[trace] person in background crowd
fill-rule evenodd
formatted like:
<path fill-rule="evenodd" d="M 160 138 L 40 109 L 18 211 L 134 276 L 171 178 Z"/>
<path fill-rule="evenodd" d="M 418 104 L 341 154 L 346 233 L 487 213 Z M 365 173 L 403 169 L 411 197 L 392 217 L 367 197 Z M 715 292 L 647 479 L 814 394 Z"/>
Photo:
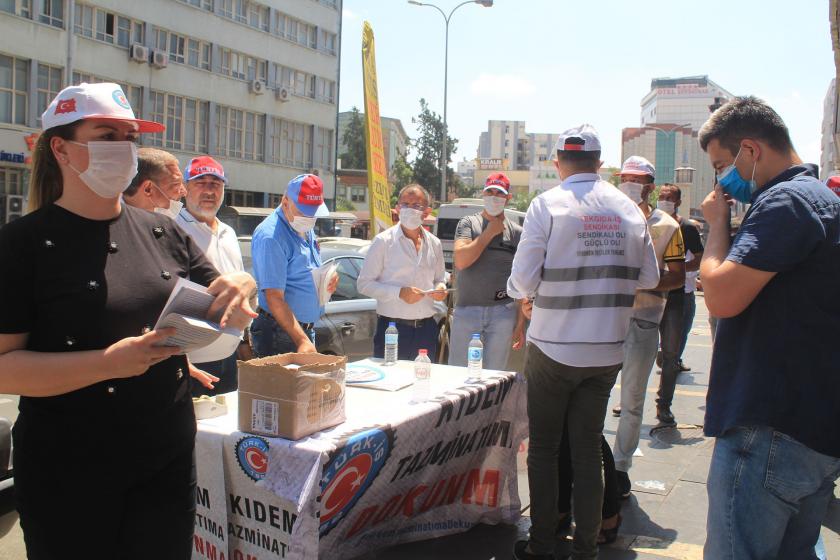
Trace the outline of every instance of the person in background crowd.
<path fill-rule="evenodd" d="M 802 163 L 793 146 L 786 124 L 772 108 L 755 97 L 738 97 L 715 111 L 699 132 L 700 146 L 707 152 L 719 183 L 701 206 L 710 229 L 700 270 L 707 307 L 719 320 L 712 358 L 704 431 L 716 440 L 707 483 L 709 505 L 704 556 L 707 560 L 739 560 L 815 558 L 814 551 L 840 469 L 840 346 L 836 342 L 836 329 L 840 322 L 840 302 L 835 293 L 840 281 L 840 199 L 818 179 L 817 166 Z M 750 206 L 734 239 L 730 241 L 730 198 Z"/>
<path fill-rule="evenodd" d="M 139 148 L 137 152 L 137 173 L 122 196 L 126 205 L 161 214 L 175 219 L 182 206 L 180 199 L 186 194 L 178 161 L 173 155 L 165 151 L 153 148 Z M 197 382 L 207 390 L 212 390 L 219 378 L 197 367 L 188 360 L 189 373 Z M 191 387 L 192 391 L 201 390 L 194 383 Z"/>
<path fill-rule="evenodd" d="M 678 223 L 666 213 L 649 205 L 649 198 L 654 189 L 655 167 L 641 156 L 632 156 L 625 161 L 620 173 L 621 179 L 620 190 L 639 206 L 647 220 L 647 225 L 654 244 L 661 273 L 658 285 L 654 289 L 639 290 L 636 294 L 628 333 L 624 343 L 624 357 L 621 378 L 621 404 L 612 411 L 620 417 L 613 450 L 616 464 L 620 495 L 624 498 L 630 497 L 631 485 L 628 472 L 632 463 L 632 457 L 638 445 L 648 380 L 656 358 L 659 334 L 658 328 L 664 314 L 668 291 L 683 286 L 685 281 L 685 255 L 683 241 Z M 663 340 L 663 377 L 677 376 L 677 355 L 680 342 L 678 329 L 671 329 Z M 657 418 L 661 423 L 674 424 L 674 418 L 669 407 L 657 406 Z M 679 312 L 675 319 L 679 325 L 682 319 L 682 305 L 671 312 Z"/>
<path fill-rule="evenodd" d="M 182 206 L 180 199 L 186 195 L 183 183 L 183 179 L 178 160 L 170 153 L 160 149 L 143 147 L 137 150 L 138 165 L 136 174 L 123 194 L 124 201 L 129 205 L 149 211 L 161 213 L 175 219 Z"/>
<path fill-rule="evenodd" d="M 224 201 L 224 190 L 227 180 L 222 165 L 209 156 L 200 156 L 190 160 L 183 174 L 186 181 L 186 205 L 177 215 L 176 224 L 194 241 L 220 273 L 241 272 L 244 268 L 241 252 L 235 231 L 215 216 Z M 192 396 L 212 395 L 234 391 L 238 388 L 237 349 L 242 352 L 241 359 L 248 359 L 250 349 L 246 340 L 235 340 L 233 336 L 224 335 L 211 345 L 190 354 L 189 358 L 199 368 L 217 377 L 218 381 L 212 389 L 196 385 L 192 386 Z"/>
<path fill-rule="evenodd" d="M 374 357 L 384 358 L 384 334 L 390 322 L 394 322 L 399 334 L 398 359 L 413 360 L 421 349 L 427 349 L 430 359 L 434 360 L 437 354 L 439 328 L 435 320 L 435 301 L 442 301 L 446 298 L 445 269 L 441 241 L 422 227 L 423 220 L 429 215 L 431 199 L 427 190 L 418 184 L 411 184 L 400 190 L 397 207 L 400 222 L 375 236 L 366 257 L 357 281 L 358 291 L 376 300 L 378 318 L 373 351 Z"/>
<path fill-rule="evenodd" d="M 317 218 L 330 214 L 323 200 L 323 183 L 317 175 L 303 174 L 291 180 L 278 208 L 261 222 L 254 232 L 252 239 L 252 260 L 258 287 L 258 316 L 251 327 L 251 336 L 254 353 L 261 357 L 293 352 L 309 353 L 316 352 L 314 325 L 324 311 L 311 272 L 321 266 L 320 250 L 313 231 Z M 334 276 L 328 288 L 329 293 L 335 292 L 338 277 Z"/>
<path fill-rule="evenodd" d="M 660 336 L 662 341 L 669 340 L 673 335 L 673 331 L 678 330 L 680 334 L 677 356 L 678 369 L 669 368 L 667 377 L 663 371 L 660 381 L 657 403 L 660 407 L 670 410 L 676 385 L 676 377 L 680 371 L 688 371 L 692 369 L 683 364 L 682 356 L 693 321 L 696 309 L 695 296 L 696 283 L 703 246 L 699 230 L 699 224 L 678 214 L 678 209 L 681 203 L 681 190 L 677 185 L 666 183 L 661 185 L 657 207 L 677 221 L 685 245 L 686 259 L 685 285 L 669 292 L 665 310 L 660 326 Z M 682 316 L 672 312 L 672 306 L 682 308 Z M 662 355 L 661 351 L 656 361 L 662 367 Z"/>
<path fill-rule="evenodd" d="M 113 83 L 83 84 L 62 89 L 41 116 L 43 131 L 35 147 L 29 196 L 30 212 L 0 229 L 0 261 L 16 263 L 0 269 L 0 393 L 20 395 L 20 413 L 14 426 L 14 492 L 29 560 L 58 559 L 79 555 L 89 558 L 147 558 L 188 560 L 192 555 L 196 500 L 194 449 L 196 423 L 188 386 L 187 361 L 178 347 L 163 345 L 176 329 L 152 330 L 178 278 L 189 277 L 215 297 L 208 315 L 225 326 L 244 328 L 254 315 L 247 301 L 256 284 L 247 273 L 220 275 L 196 246 L 169 218 L 121 204 L 121 195 L 137 172 L 136 139 L 141 132 L 163 132 L 163 124 L 137 120 L 120 86 Z"/>
<path fill-rule="evenodd" d="M 464 288 L 456 292 L 456 302 L 450 339 L 449 365 L 467 367 L 467 350 L 473 333 L 479 333 L 484 345 L 483 368 L 494 370 L 505 370 L 511 347 L 520 348 L 523 344 L 525 318 L 519 311 L 519 304 L 507 295 L 506 284 L 523 228 L 506 218 L 504 210 L 511 197 L 509 193 L 510 183 L 503 173 L 494 173 L 487 177 L 483 191 L 484 207 L 483 212 L 461 218 L 456 229 L 453 261 L 457 272 L 457 285 Z"/>
<path fill-rule="evenodd" d="M 574 516 L 576 524 L 572 553 L 574 559 L 597 559 L 604 489 L 602 466 L 601 440 L 608 399 L 621 365 L 623 339 L 627 332 L 636 289 L 655 287 L 660 279 L 653 246 L 640 208 L 599 176 L 601 146 L 596 132 L 589 124 L 561 133 L 556 146 L 556 166 L 563 183 L 536 197 L 529 207 L 507 287 L 509 296 L 525 301 L 534 298 L 532 322 L 529 327 L 525 369 L 530 437 L 528 464 L 532 522 L 529 540 L 516 542 L 514 553 L 516 560 L 553 559 L 558 525 L 558 458 L 566 423 L 574 472 Z"/>

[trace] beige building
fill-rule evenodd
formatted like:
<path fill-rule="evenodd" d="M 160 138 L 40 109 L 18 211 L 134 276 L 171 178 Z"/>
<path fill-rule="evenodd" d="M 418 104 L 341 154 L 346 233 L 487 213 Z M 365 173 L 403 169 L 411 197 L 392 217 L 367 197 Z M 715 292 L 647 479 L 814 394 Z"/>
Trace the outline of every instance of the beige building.
<path fill-rule="evenodd" d="M 407 155 L 411 140 L 408 136 L 400 120 L 395 118 L 385 117 L 380 117 L 383 140 L 383 149 L 386 160 L 387 169 L 389 176 L 394 163 L 400 154 Z M 345 111 L 338 113 L 338 152 L 339 156 L 347 150 L 346 145 L 344 143 L 344 134 L 352 115 L 352 111 Z M 365 114 L 360 111 L 359 116 L 364 122 Z"/>
<path fill-rule="evenodd" d="M 26 194 L 27 160 L 31 154 L 27 144 L 38 131 L 40 116 L 52 97 L 66 85 L 89 81 L 112 81 L 120 83 L 138 115 L 167 124 L 167 132 L 143 138 L 143 145 L 159 146 L 174 153 L 184 165 L 194 154 L 209 153 L 221 161 L 231 181 L 227 194 L 229 204 L 260 207 L 276 205 L 290 178 L 314 169 L 323 177 L 329 199 L 334 196 L 335 135 L 341 0 L 65 0 L 14 0 L 0 3 L 0 25 L 4 31 L 0 55 L 0 152 L 12 155 L 0 158 L 0 191 L 2 211 Z"/>

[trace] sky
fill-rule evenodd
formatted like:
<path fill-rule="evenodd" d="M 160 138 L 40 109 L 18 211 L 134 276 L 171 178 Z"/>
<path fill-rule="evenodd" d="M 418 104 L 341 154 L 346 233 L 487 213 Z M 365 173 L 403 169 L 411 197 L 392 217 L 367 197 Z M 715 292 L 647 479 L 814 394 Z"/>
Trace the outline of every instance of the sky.
<path fill-rule="evenodd" d="M 621 165 L 621 128 L 640 125 L 640 99 L 649 92 L 651 78 L 705 75 L 735 95 L 757 95 L 772 105 L 789 126 L 795 147 L 804 161 L 819 163 L 823 101 L 835 71 L 831 45 L 828 0 L 496 0 L 491 9 L 470 3 L 459 8 L 451 18 L 449 44 L 448 119 L 450 135 L 460 140 L 452 161 L 476 158 L 479 134 L 487 128 L 487 120 L 525 120 L 527 132 L 558 133 L 588 121 L 600 132 L 605 165 Z M 409 5 L 406 0 L 344 0 L 339 108 L 363 107 L 361 39 L 363 21 L 369 21 L 374 32 L 381 115 L 400 119 L 412 139 L 416 130 L 410 119 L 419 113 L 419 98 L 425 98 L 433 111 L 443 114 L 444 17 L 434 8 Z M 447 13 L 462 0 L 432 0 Z"/>

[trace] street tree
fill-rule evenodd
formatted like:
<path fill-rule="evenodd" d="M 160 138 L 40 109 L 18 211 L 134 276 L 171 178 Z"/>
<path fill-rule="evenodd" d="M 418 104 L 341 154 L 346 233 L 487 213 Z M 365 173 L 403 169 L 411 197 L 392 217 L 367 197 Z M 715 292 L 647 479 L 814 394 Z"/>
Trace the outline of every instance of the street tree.
<path fill-rule="evenodd" d="M 340 156 L 343 169 L 367 169 L 366 146 L 365 138 L 364 121 L 358 108 L 354 106 L 351 110 L 351 116 L 342 136 L 342 141 L 346 149 Z"/>
<path fill-rule="evenodd" d="M 393 186 L 391 197 L 391 206 L 395 208 L 399 191 L 414 180 L 414 171 L 408 161 L 405 154 L 399 152 L 392 166 L 390 176 L 390 182 Z"/>
<path fill-rule="evenodd" d="M 412 118 L 412 123 L 417 125 L 418 138 L 414 142 L 416 153 L 414 164 L 414 180 L 428 189 L 434 194 L 439 193 L 441 152 L 444 126 L 441 117 L 430 109 L 425 99 L 421 98 L 420 102 L 421 110 L 418 116 Z M 448 165 L 452 160 L 452 155 L 457 152 L 458 139 L 448 136 L 446 160 L 447 164 L 447 190 L 451 189 L 454 185 L 453 181 L 455 174 Z"/>

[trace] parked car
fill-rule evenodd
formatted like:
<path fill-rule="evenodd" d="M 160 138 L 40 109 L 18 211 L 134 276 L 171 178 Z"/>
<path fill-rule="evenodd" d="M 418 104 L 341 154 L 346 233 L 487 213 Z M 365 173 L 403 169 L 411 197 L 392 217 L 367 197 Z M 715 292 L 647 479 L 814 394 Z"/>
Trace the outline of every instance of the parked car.
<path fill-rule="evenodd" d="M 373 350 L 373 338 L 375 333 L 377 320 L 376 311 L 376 301 L 358 292 L 357 280 L 371 241 L 346 238 L 320 238 L 320 243 L 322 263 L 337 262 L 339 279 L 337 288 L 330 301 L 326 304 L 324 313 L 315 325 L 316 335 L 316 347 L 320 353 L 347 356 L 349 362 L 371 357 Z M 435 318 L 440 330 L 438 362 L 444 364 L 448 354 L 448 340 L 450 313 L 446 302 L 436 302 L 436 310 Z M 252 273 L 250 258 L 245 267 Z"/>
<path fill-rule="evenodd" d="M 17 408 L 19 397 L 15 395 L 0 395 L 0 481 L 10 478 L 13 474 L 12 463 L 12 443 L 11 432 L 12 426 L 18 415 L 18 410 Z"/>

